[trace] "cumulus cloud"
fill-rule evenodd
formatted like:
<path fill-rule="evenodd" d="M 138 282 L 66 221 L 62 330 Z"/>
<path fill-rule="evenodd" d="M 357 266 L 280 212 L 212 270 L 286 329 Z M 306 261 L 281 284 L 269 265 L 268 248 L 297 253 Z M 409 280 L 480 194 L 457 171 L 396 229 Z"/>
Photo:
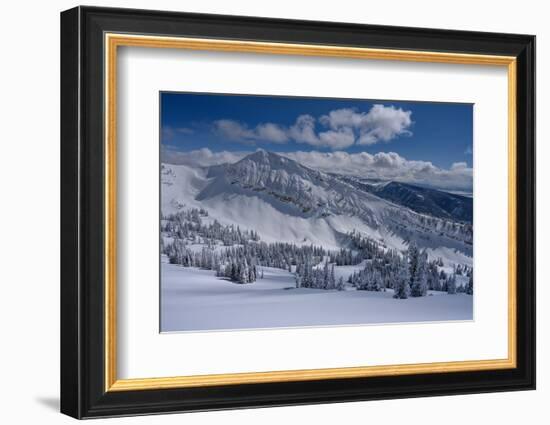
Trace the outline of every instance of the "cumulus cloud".
<path fill-rule="evenodd" d="M 372 154 L 365 152 L 350 154 L 340 151 L 327 153 L 315 151 L 299 151 L 286 153 L 284 155 L 314 169 L 327 172 L 332 172 L 375 179 L 399 181 L 450 190 L 471 191 L 473 182 L 473 170 L 463 162 L 454 163 L 449 169 L 440 168 L 427 161 L 408 160 L 394 152 L 383 152 Z"/>
<path fill-rule="evenodd" d="M 161 162 L 179 165 L 197 166 L 204 167 L 236 162 L 245 156 L 251 152 L 231 152 L 227 151 L 213 152 L 210 149 L 206 148 L 185 152 L 163 147 L 161 151 Z"/>
<path fill-rule="evenodd" d="M 162 129 L 162 135 L 165 141 L 172 141 L 179 134 L 190 135 L 195 133 L 195 132 L 192 128 L 184 127 L 180 127 L 164 126 Z"/>
<path fill-rule="evenodd" d="M 405 111 L 400 108 L 395 108 L 394 106 L 386 107 L 382 105 L 374 105 L 365 118 L 361 128 L 361 137 L 358 144 L 373 144 L 379 141 L 387 142 L 399 136 L 404 135 L 409 136 L 413 134 L 408 129 L 412 124 L 411 115 L 411 111 Z"/>
<path fill-rule="evenodd" d="M 214 122 L 214 126 L 217 131 L 224 136 L 233 141 L 248 141 L 253 138 L 254 135 L 252 130 L 251 130 L 245 125 L 233 120 L 223 119 Z"/>
<path fill-rule="evenodd" d="M 344 108 L 331 111 L 317 119 L 312 115 L 304 114 L 297 117 L 295 123 L 288 127 L 272 123 L 262 123 L 253 128 L 237 121 L 226 119 L 215 121 L 214 126 L 215 131 L 232 141 L 248 144 L 254 144 L 258 142 L 285 143 L 292 141 L 318 147 L 325 147 L 334 150 L 344 149 L 355 144 L 362 145 L 370 145 L 382 142 L 388 142 L 400 136 L 412 134 L 410 128 L 413 122 L 411 118 L 412 112 L 391 106 L 376 104 L 367 112 L 361 112 L 353 108 Z"/>
<path fill-rule="evenodd" d="M 467 169 L 468 167 L 466 162 L 455 162 L 457 163 L 453 163 L 451 167 L 451 170 L 456 170 Z"/>
<path fill-rule="evenodd" d="M 284 143 L 288 141 L 288 137 L 285 130 L 279 126 L 275 124 L 271 123 L 264 123 L 266 124 L 261 124 L 256 127 L 256 133 L 259 139 L 263 140 L 267 140 L 276 143 Z"/>
<path fill-rule="evenodd" d="M 306 114 L 299 116 L 296 120 L 295 124 L 290 127 L 289 134 L 296 142 L 301 143 L 306 143 L 312 145 L 319 145 L 319 140 L 316 134 L 315 129 L 315 119 L 313 116 Z"/>
<path fill-rule="evenodd" d="M 358 113 L 356 109 L 352 108 L 343 108 L 335 110 L 331 111 L 326 115 L 321 116 L 319 120 L 322 124 L 331 128 L 336 129 L 343 127 L 351 127 L 356 128 L 360 127 L 361 123 L 366 113 Z"/>
<path fill-rule="evenodd" d="M 348 128 L 343 128 L 318 132 L 316 130 L 316 121 L 313 116 L 305 114 L 298 117 L 294 125 L 291 126 L 288 131 L 289 137 L 298 143 L 305 143 L 313 146 L 322 147 L 327 147 L 335 150 L 347 148 L 355 143 L 355 137 L 353 131 Z"/>
<path fill-rule="evenodd" d="M 254 128 L 250 128 L 245 124 L 234 120 L 222 119 L 214 122 L 214 127 L 217 132 L 230 140 L 243 143 L 253 144 L 257 142 L 285 143 L 289 140 L 286 129 L 274 123 L 261 123 Z"/>
<path fill-rule="evenodd" d="M 348 147 L 354 144 L 355 140 L 355 136 L 352 130 L 348 128 L 343 128 L 336 130 L 331 130 L 324 132 L 319 133 L 320 146 L 326 146 L 332 149 L 343 149 Z"/>
<path fill-rule="evenodd" d="M 412 124 L 411 116 L 412 112 L 391 106 L 386 106 L 379 104 L 375 104 L 367 113 L 358 111 L 357 109 L 345 108 L 332 111 L 328 114 L 320 117 L 320 122 L 325 125 L 335 130 L 344 129 L 352 129 L 358 133 L 357 145 L 371 145 L 380 142 L 387 142 L 399 136 L 412 134 L 409 129 Z"/>

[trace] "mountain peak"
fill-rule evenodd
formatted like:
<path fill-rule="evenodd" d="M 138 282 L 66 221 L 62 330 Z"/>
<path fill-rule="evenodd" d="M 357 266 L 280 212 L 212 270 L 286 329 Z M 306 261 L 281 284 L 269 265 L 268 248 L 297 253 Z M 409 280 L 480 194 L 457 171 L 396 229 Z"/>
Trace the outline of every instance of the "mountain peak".
<path fill-rule="evenodd" d="M 294 172 L 306 168 L 295 161 L 273 152 L 262 149 L 258 149 L 257 151 L 246 156 L 236 163 L 235 165 L 240 164 L 242 165 L 250 163 L 254 163 L 258 165 L 272 169 L 286 169 L 291 170 Z"/>
<path fill-rule="evenodd" d="M 269 152 L 263 149 L 259 149 L 254 152 L 250 154 L 249 154 L 243 158 L 244 160 L 263 161 L 269 158 L 270 154 Z"/>
<path fill-rule="evenodd" d="M 254 152 L 244 157 L 243 160 L 263 161 L 276 159 L 280 158 L 284 158 L 283 157 L 275 153 L 268 151 L 264 149 L 260 148 L 261 149 L 258 149 Z"/>

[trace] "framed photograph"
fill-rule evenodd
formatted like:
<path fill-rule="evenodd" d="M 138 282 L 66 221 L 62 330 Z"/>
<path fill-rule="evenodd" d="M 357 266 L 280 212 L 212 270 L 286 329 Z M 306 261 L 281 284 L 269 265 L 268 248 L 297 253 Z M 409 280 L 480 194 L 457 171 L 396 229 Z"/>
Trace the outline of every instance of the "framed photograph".
<path fill-rule="evenodd" d="M 103 8 L 79 7 L 61 13 L 61 161 L 62 165 L 61 412 L 79 418 L 535 389 L 535 86 L 535 36 Z"/>

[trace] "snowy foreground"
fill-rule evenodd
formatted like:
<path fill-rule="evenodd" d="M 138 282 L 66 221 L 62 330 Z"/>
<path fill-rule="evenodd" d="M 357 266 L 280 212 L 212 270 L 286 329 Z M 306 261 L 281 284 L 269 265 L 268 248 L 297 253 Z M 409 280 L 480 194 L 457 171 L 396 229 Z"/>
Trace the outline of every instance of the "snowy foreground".
<path fill-rule="evenodd" d="M 264 268 L 264 277 L 251 284 L 237 284 L 215 276 L 214 271 L 163 263 L 161 285 L 161 332 L 219 330 L 263 328 L 349 325 L 381 323 L 462 320 L 473 320 L 473 297 L 465 294 L 448 295 L 442 292 L 435 292 L 425 297 L 394 300 L 392 291 L 382 292 L 359 291 L 354 288 L 344 291 L 336 291 L 305 288 L 296 289 L 294 274 L 275 268 Z M 352 273 L 355 266 L 343 266 L 336 269 L 337 276 Z"/>

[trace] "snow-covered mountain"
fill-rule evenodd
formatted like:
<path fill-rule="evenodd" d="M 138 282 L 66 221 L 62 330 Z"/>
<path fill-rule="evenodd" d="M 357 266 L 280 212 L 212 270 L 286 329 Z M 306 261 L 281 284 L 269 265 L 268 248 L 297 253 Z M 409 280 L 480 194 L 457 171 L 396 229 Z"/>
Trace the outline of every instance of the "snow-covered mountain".
<path fill-rule="evenodd" d="M 162 213 L 167 214 L 189 207 L 205 208 L 211 218 L 227 224 L 236 224 L 243 228 L 256 230 L 265 241 L 282 241 L 300 244 L 317 244 L 331 249 L 345 246 L 347 233 L 355 230 L 376 239 L 389 248 L 404 249 L 410 241 L 415 240 L 419 246 L 426 248 L 431 257 L 441 257 L 449 263 L 471 264 L 472 248 L 472 225 L 460 222 L 451 215 L 441 217 L 441 212 L 431 214 L 427 211 L 421 211 L 385 193 L 379 193 L 375 190 L 367 190 L 348 178 L 311 169 L 295 161 L 275 153 L 259 150 L 235 163 L 204 168 L 179 165 L 163 164 L 161 172 L 162 184 Z"/>
<path fill-rule="evenodd" d="M 206 200 L 221 194 L 237 194 L 261 197 L 278 209 L 286 213 L 290 211 L 295 215 L 306 217 L 325 217 L 331 215 L 347 214 L 360 216 L 369 223 L 375 224 L 375 216 L 372 211 L 377 208 L 380 199 L 370 194 L 359 191 L 352 186 L 327 174 L 307 168 L 295 161 L 271 152 L 260 150 L 233 164 L 215 168 L 210 170 L 208 177 L 212 177 L 213 181 L 198 195 L 198 200 Z"/>
<path fill-rule="evenodd" d="M 357 178 L 349 176 L 341 176 L 340 178 L 358 188 L 390 201 L 411 209 L 417 212 L 441 218 L 467 223 L 472 223 L 473 217 L 473 199 L 459 194 L 455 194 L 434 189 L 396 181 L 380 182 L 373 183 Z"/>

